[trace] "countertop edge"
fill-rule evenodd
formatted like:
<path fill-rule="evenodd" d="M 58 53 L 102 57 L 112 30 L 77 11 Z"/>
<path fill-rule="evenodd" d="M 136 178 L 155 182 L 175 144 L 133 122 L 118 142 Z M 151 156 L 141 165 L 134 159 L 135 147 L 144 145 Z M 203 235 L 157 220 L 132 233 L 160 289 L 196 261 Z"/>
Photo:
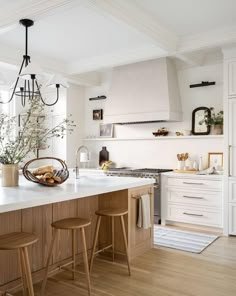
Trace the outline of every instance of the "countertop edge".
<path fill-rule="evenodd" d="M 0 204 L 0 213 L 2 213 L 19 210 L 40 206 L 46 205 L 54 203 L 60 202 L 88 197 L 107 193 L 112 192 L 134 188 L 148 185 L 152 185 L 155 181 L 154 179 L 140 179 L 132 178 L 134 179 L 132 183 L 125 182 L 127 179 L 125 176 L 124 178 L 124 184 L 116 184 L 108 187 L 104 187 L 98 188 L 98 187 L 87 189 L 81 189 L 81 192 L 68 192 L 58 193 L 54 191 L 49 197 L 45 197 L 45 193 L 42 192 L 42 197 L 36 196 L 38 197 L 32 197 L 32 199 L 26 200 L 17 200 L 9 203 L 5 203 Z M 35 184 L 36 188 L 41 185 Z M 50 190 L 56 187 L 53 187 L 49 188 Z M 20 186 L 16 189 L 20 190 Z M 109 178 L 114 178 L 113 176 Z M 118 177 L 119 179 L 122 177 Z M 62 186 L 65 184 L 61 185 Z"/>

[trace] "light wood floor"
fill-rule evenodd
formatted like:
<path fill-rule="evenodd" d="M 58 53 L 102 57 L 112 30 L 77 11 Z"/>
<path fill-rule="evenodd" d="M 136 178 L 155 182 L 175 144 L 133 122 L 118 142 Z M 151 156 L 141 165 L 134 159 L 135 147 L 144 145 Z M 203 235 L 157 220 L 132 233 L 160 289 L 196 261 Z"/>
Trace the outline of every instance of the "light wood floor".
<path fill-rule="evenodd" d="M 121 263 L 115 264 L 99 259 L 95 259 L 93 271 L 91 278 L 92 284 L 92 295 L 105 296 L 135 296 L 139 295 L 148 296 L 236 296 L 236 238 L 232 237 L 221 237 L 216 241 L 201 254 L 195 254 L 163 248 L 154 248 L 142 256 L 139 257 L 132 262 L 132 277 L 127 276 L 127 267 Z M 49 279 L 46 289 L 46 296 L 62 296 L 66 295 L 70 296 L 87 295 L 84 274 L 78 275 L 75 281 L 70 280 L 71 273 L 66 271 L 59 274 Z M 38 291 L 40 286 L 35 286 L 36 295 L 39 295 Z M 82 266 L 77 267 L 82 271 Z"/>

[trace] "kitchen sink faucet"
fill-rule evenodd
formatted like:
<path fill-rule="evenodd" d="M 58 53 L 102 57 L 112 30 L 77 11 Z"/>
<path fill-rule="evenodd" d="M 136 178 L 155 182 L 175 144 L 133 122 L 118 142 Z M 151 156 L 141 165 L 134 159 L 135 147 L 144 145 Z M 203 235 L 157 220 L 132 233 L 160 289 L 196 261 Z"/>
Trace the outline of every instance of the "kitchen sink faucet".
<path fill-rule="evenodd" d="M 79 169 L 78 160 L 78 156 L 80 156 L 80 152 L 82 149 L 86 150 L 86 153 L 84 153 L 84 159 L 81 161 L 80 159 L 80 162 L 87 162 L 89 161 L 89 151 L 87 147 L 83 145 L 79 147 L 76 152 L 76 168 L 75 166 L 76 179 L 79 179 Z"/>

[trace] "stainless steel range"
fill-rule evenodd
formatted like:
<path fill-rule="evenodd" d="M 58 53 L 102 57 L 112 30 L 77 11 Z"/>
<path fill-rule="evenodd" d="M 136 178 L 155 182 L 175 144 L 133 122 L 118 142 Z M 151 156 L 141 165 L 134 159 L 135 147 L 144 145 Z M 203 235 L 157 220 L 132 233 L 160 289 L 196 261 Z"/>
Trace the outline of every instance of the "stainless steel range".
<path fill-rule="evenodd" d="M 151 168 L 133 169 L 128 168 L 124 167 L 125 168 L 112 168 L 108 171 L 106 173 L 107 175 L 112 176 L 134 177 L 145 178 L 151 178 L 155 179 L 154 188 L 154 222 L 158 225 L 161 221 L 161 195 L 160 197 L 161 191 L 160 187 L 161 185 L 161 173 L 165 172 L 172 171 L 171 169 L 155 169 Z"/>

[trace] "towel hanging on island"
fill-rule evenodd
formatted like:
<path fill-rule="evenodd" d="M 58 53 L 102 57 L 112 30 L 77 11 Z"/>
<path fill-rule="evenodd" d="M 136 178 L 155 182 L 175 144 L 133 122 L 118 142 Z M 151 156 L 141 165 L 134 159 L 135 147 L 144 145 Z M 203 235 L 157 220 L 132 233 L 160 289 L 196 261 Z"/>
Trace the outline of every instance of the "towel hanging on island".
<path fill-rule="evenodd" d="M 150 196 L 149 194 L 145 194 L 140 197 L 139 202 L 138 218 L 137 225 L 140 228 L 147 229 L 151 227 L 151 221 L 150 204 Z"/>

